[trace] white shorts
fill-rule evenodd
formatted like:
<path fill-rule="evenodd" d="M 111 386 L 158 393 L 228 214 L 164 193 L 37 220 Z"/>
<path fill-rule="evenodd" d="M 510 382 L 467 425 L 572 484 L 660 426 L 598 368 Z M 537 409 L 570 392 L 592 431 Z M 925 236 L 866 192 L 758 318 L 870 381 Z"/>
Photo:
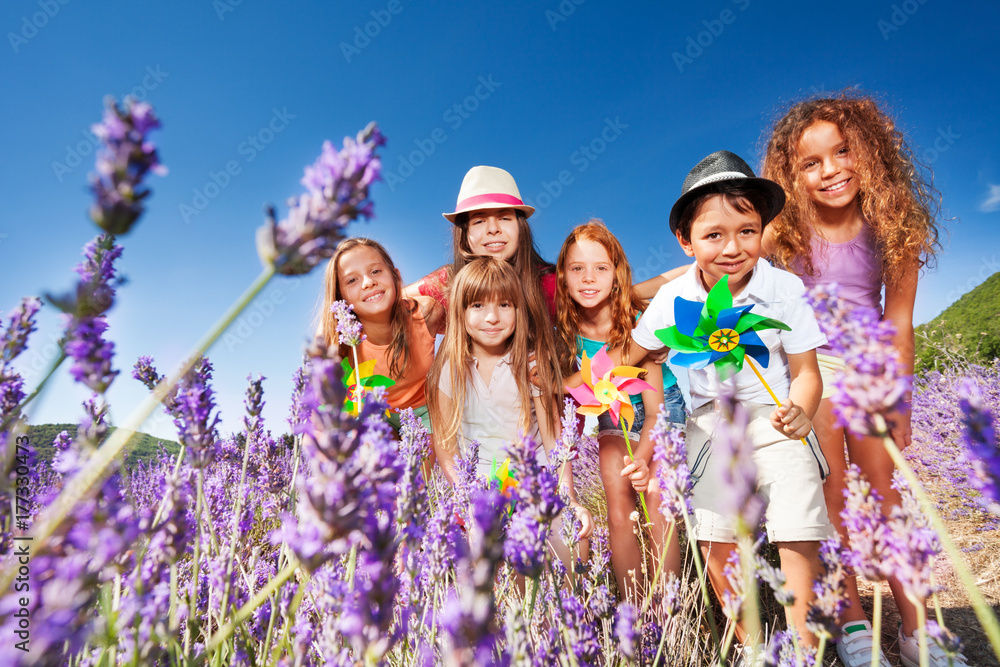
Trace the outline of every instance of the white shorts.
<path fill-rule="evenodd" d="M 751 418 L 746 435 L 754 445 L 753 460 L 757 468 L 757 490 L 765 502 L 764 524 L 769 542 L 819 541 L 833 536 L 834 531 L 828 517 L 822 486 L 821 470 L 827 466 L 814 439 L 809 447 L 800 440 L 789 440 L 771 425 L 769 417 L 775 406 L 747 403 Z M 696 409 L 687 422 L 688 461 L 694 482 L 692 501 L 694 512 L 693 532 L 696 540 L 733 543 L 737 538 L 735 517 L 723 515 L 718 508 L 720 495 L 729 492 L 722 485 L 722 471 L 730 462 L 712 450 L 712 433 L 718 418 L 713 409 L 713 402 Z"/>
<path fill-rule="evenodd" d="M 823 384 L 822 398 L 824 399 L 832 397 L 834 390 L 834 380 L 845 371 L 846 365 L 843 359 L 835 356 L 817 353 L 817 360 Z"/>

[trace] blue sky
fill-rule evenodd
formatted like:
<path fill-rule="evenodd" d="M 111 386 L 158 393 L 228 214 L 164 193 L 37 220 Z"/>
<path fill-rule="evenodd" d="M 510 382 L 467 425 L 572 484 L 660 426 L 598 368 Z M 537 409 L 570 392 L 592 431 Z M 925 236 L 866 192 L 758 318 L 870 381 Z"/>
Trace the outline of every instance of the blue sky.
<path fill-rule="evenodd" d="M 64 291 L 71 286 L 82 246 L 98 232 L 88 219 L 87 174 L 94 162 L 89 127 L 100 118 L 103 96 L 132 94 L 152 102 L 165 127 L 154 135 L 170 174 L 152 179 L 148 213 L 127 237 L 120 269 L 129 278 L 109 319 L 121 374 L 109 392 L 113 420 L 122 421 L 146 392 L 128 373 L 138 355 L 152 354 L 162 371 L 169 370 L 261 270 L 252 241 L 265 205 L 299 193 L 303 165 L 313 162 L 325 138 L 337 142 L 376 119 L 390 141 L 383 156 L 387 181 L 372 188 L 377 218 L 350 230 L 383 241 L 409 281 L 448 261 L 451 230 L 440 214 L 452 209 L 463 174 L 474 164 L 499 165 L 514 174 L 523 196 L 539 208 L 531 223 L 542 254 L 553 261 L 568 230 L 591 217 L 602 217 L 620 238 L 640 279 L 685 261 L 665 223 L 687 170 L 709 152 L 729 148 L 758 167 L 766 129 L 786 105 L 815 93 L 859 86 L 881 98 L 934 172 L 948 221 L 938 266 L 921 277 L 914 321 L 923 323 L 998 269 L 1000 200 L 998 49 L 995 33 L 1000 11 L 993 3 L 946 4 L 938 1 L 846 2 L 832 6 L 723 0 L 672 7 L 643 3 L 602 3 L 595 0 L 438 4 L 398 0 L 274 3 L 228 0 L 182 0 L 174 3 L 7 0 L 0 9 L 0 86 L 0 141 L 4 210 L 0 223 L 0 310 L 9 311 L 22 295 Z M 275 279 L 211 353 L 225 430 L 238 428 L 246 375 L 263 373 L 268 426 L 282 433 L 293 374 L 312 326 L 321 290 L 321 271 L 300 279 Z M 77 421 L 85 391 L 73 385 L 64 367 L 30 416 L 32 422 Z M 55 308 L 45 307 L 35 339 L 20 365 L 32 388 L 60 336 Z M 170 421 L 154 417 L 145 430 L 172 438 Z"/>

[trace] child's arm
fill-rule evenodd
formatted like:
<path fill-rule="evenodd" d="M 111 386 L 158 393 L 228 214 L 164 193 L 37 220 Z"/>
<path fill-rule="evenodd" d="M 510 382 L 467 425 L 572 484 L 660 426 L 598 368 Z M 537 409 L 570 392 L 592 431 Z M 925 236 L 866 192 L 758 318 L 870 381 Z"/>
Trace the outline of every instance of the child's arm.
<path fill-rule="evenodd" d="M 645 381 L 653 386 L 653 390 L 646 390 L 642 392 L 643 405 L 645 412 L 645 419 L 638 444 L 633 447 L 634 463 L 626 459 L 626 465 L 621 473 L 623 477 L 628 476 L 634 489 L 638 492 L 642 492 L 647 489 L 649 481 L 649 471 L 648 464 L 652 460 L 653 446 L 650 434 L 663 401 L 663 380 L 662 367 L 648 358 L 641 366 L 646 373 Z"/>
<path fill-rule="evenodd" d="M 446 322 L 446 310 L 440 302 L 428 296 L 419 295 L 413 298 L 417 303 L 429 333 L 433 337 L 439 333 L 443 334 Z"/>
<path fill-rule="evenodd" d="M 915 363 L 913 313 L 918 280 L 918 268 L 914 265 L 911 269 L 907 270 L 902 277 L 891 286 L 886 285 L 884 319 L 892 322 L 896 329 L 894 342 L 904 374 L 912 375 Z M 900 449 L 907 447 L 911 442 L 910 393 L 904 399 L 903 409 L 890 417 L 891 434 L 895 442 Z"/>
<path fill-rule="evenodd" d="M 690 264 L 677 267 L 633 286 L 634 293 L 644 300 L 651 300 L 659 289 L 660 287 L 682 275 L 690 268 Z"/>
<path fill-rule="evenodd" d="M 819 405 L 822 392 L 822 382 L 816 358 L 815 349 L 800 353 L 787 355 L 791 382 L 788 399 L 773 411 L 770 418 L 773 427 L 791 439 L 798 439 L 806 437 L 812 429 L 812 419 Z"/>
<path fill-rule="evenodd" d="M 590 536 L 595 526 L 590 512 L 577 501 L 573 483 L 572 468 L 572 462 L 567 462 L 562 468 L 560 476 L 560 486 L 565 488 L 567 493 L 581 523 L 581 530 L 577 539 L 584 539 Z M 550 404 L 552 411 L 556 408 L 555 400 L 550 396 L 534 396 L 533 400 L 541 438 L 547 454 L 550 458 L 559 434 L 560 427 L 557 422 L 556 432 L 552 432 L 548 426 L 548 420 L 544 418 L 546 401 Z"/>
<path fill-rule="evenodd" d="M 431 297 L 445 308 L 447 301 L 447 289 L 449 282 L 449 266 L 443 266 L 414 283 L 405 287 L 403 291 L 403 296 L 407 298 L 411 298 L 415 299 L 420 296 L 424 296 Z"/>

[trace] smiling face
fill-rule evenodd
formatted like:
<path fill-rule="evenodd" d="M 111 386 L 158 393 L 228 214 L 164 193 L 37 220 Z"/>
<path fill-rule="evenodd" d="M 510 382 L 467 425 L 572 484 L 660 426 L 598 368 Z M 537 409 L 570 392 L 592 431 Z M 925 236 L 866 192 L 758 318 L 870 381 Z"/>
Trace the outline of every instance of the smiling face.
<path fill-rule="evenodd" d="M 829 208 L 841 208 L 855 204 L 860 188 L 852 155 L 838 126 L 829 121 L 817 121 L 805 129 L 796 147 L 796 162 L 799 175 L 809 197 L 817 206 Z"/>
<path fill-rule="evenodd" d="M 469 212 L 467 238 L 469 248 L 474 255 L 494 257 L 498 259 L 509 260 L 513 258 L 518 248 L 519 236 L 519 225 L 515 210 L 507 208 L 503 209 L 487 209 Z"/>
<path fill-rule="evenodd" d="M 565 278 L 567 290 L 571 299 L 584 309 L 592 309 L 607 303 L 611 296 L 615 281 L 615 268 L 605 247 L 600 243 L 587 239 L 579 239 L 567 249 L 565 265 Z"/>
<path fill-rule="evenodd" d="M 690 240 L 685 240 L 679 232 L 677 237 L 685 253 L 695 259 L 700 269 L 705 288 L 709 290 L 724 276 L 729 275 L 729 287 L 734 296 L 740 293 L 748 284 L 754 267 L 760 257 L 762 232 L 761 217 L 750 205 L 747 212 L 741 212 L 726 202 L 722 195 L 713 195 L 700 202 L 690 226 Z"/>
<path fill-rule="evenodd" d="M 493 298 L 469 303 L 465 310 L 465 322 L 466 330 L 472 341 L 472 355 L 483 356 L 483 354 L 500 355 L 505 353 L 508 341 L 514 332 L 516 320 L 516 306 L 511 300 Z"/>
<path fill-rule="evenodd" d="M 389 316 L 396 297 L 395 277 L 378 252 L 370 247 L 362 245 L 345 252 L 339 259 L 337 270 L 337 278 L 341 296 L 348 304 L 353 305 L 355 313 L 362 322 L 366 319 L 384 318 Z"/>

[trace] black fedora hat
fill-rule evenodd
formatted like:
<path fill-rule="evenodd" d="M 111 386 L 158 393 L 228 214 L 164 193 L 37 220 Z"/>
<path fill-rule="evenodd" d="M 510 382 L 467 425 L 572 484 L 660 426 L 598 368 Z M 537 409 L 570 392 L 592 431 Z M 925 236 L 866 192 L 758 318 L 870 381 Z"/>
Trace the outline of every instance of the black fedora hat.
<path fill-rule="evenodd" d="M 767 204 L 766 210 L 760 211 L 762 227 L 779 214 L 786 200 L 784 192 L 778 184 L 771 180 L 757 177 L 747 163 L 734 153 L 727 151 L 717 151 L 702 159 L 689 173 L 684 181 L 681 194 L 670 211 L 669 224 L 671 232 L 676 233 L 680 217 L 687 205 L 698 196 L 712 191 L 712 186 L 724 182 L 736 183 L 757 189 L 765 195 Z"/>

